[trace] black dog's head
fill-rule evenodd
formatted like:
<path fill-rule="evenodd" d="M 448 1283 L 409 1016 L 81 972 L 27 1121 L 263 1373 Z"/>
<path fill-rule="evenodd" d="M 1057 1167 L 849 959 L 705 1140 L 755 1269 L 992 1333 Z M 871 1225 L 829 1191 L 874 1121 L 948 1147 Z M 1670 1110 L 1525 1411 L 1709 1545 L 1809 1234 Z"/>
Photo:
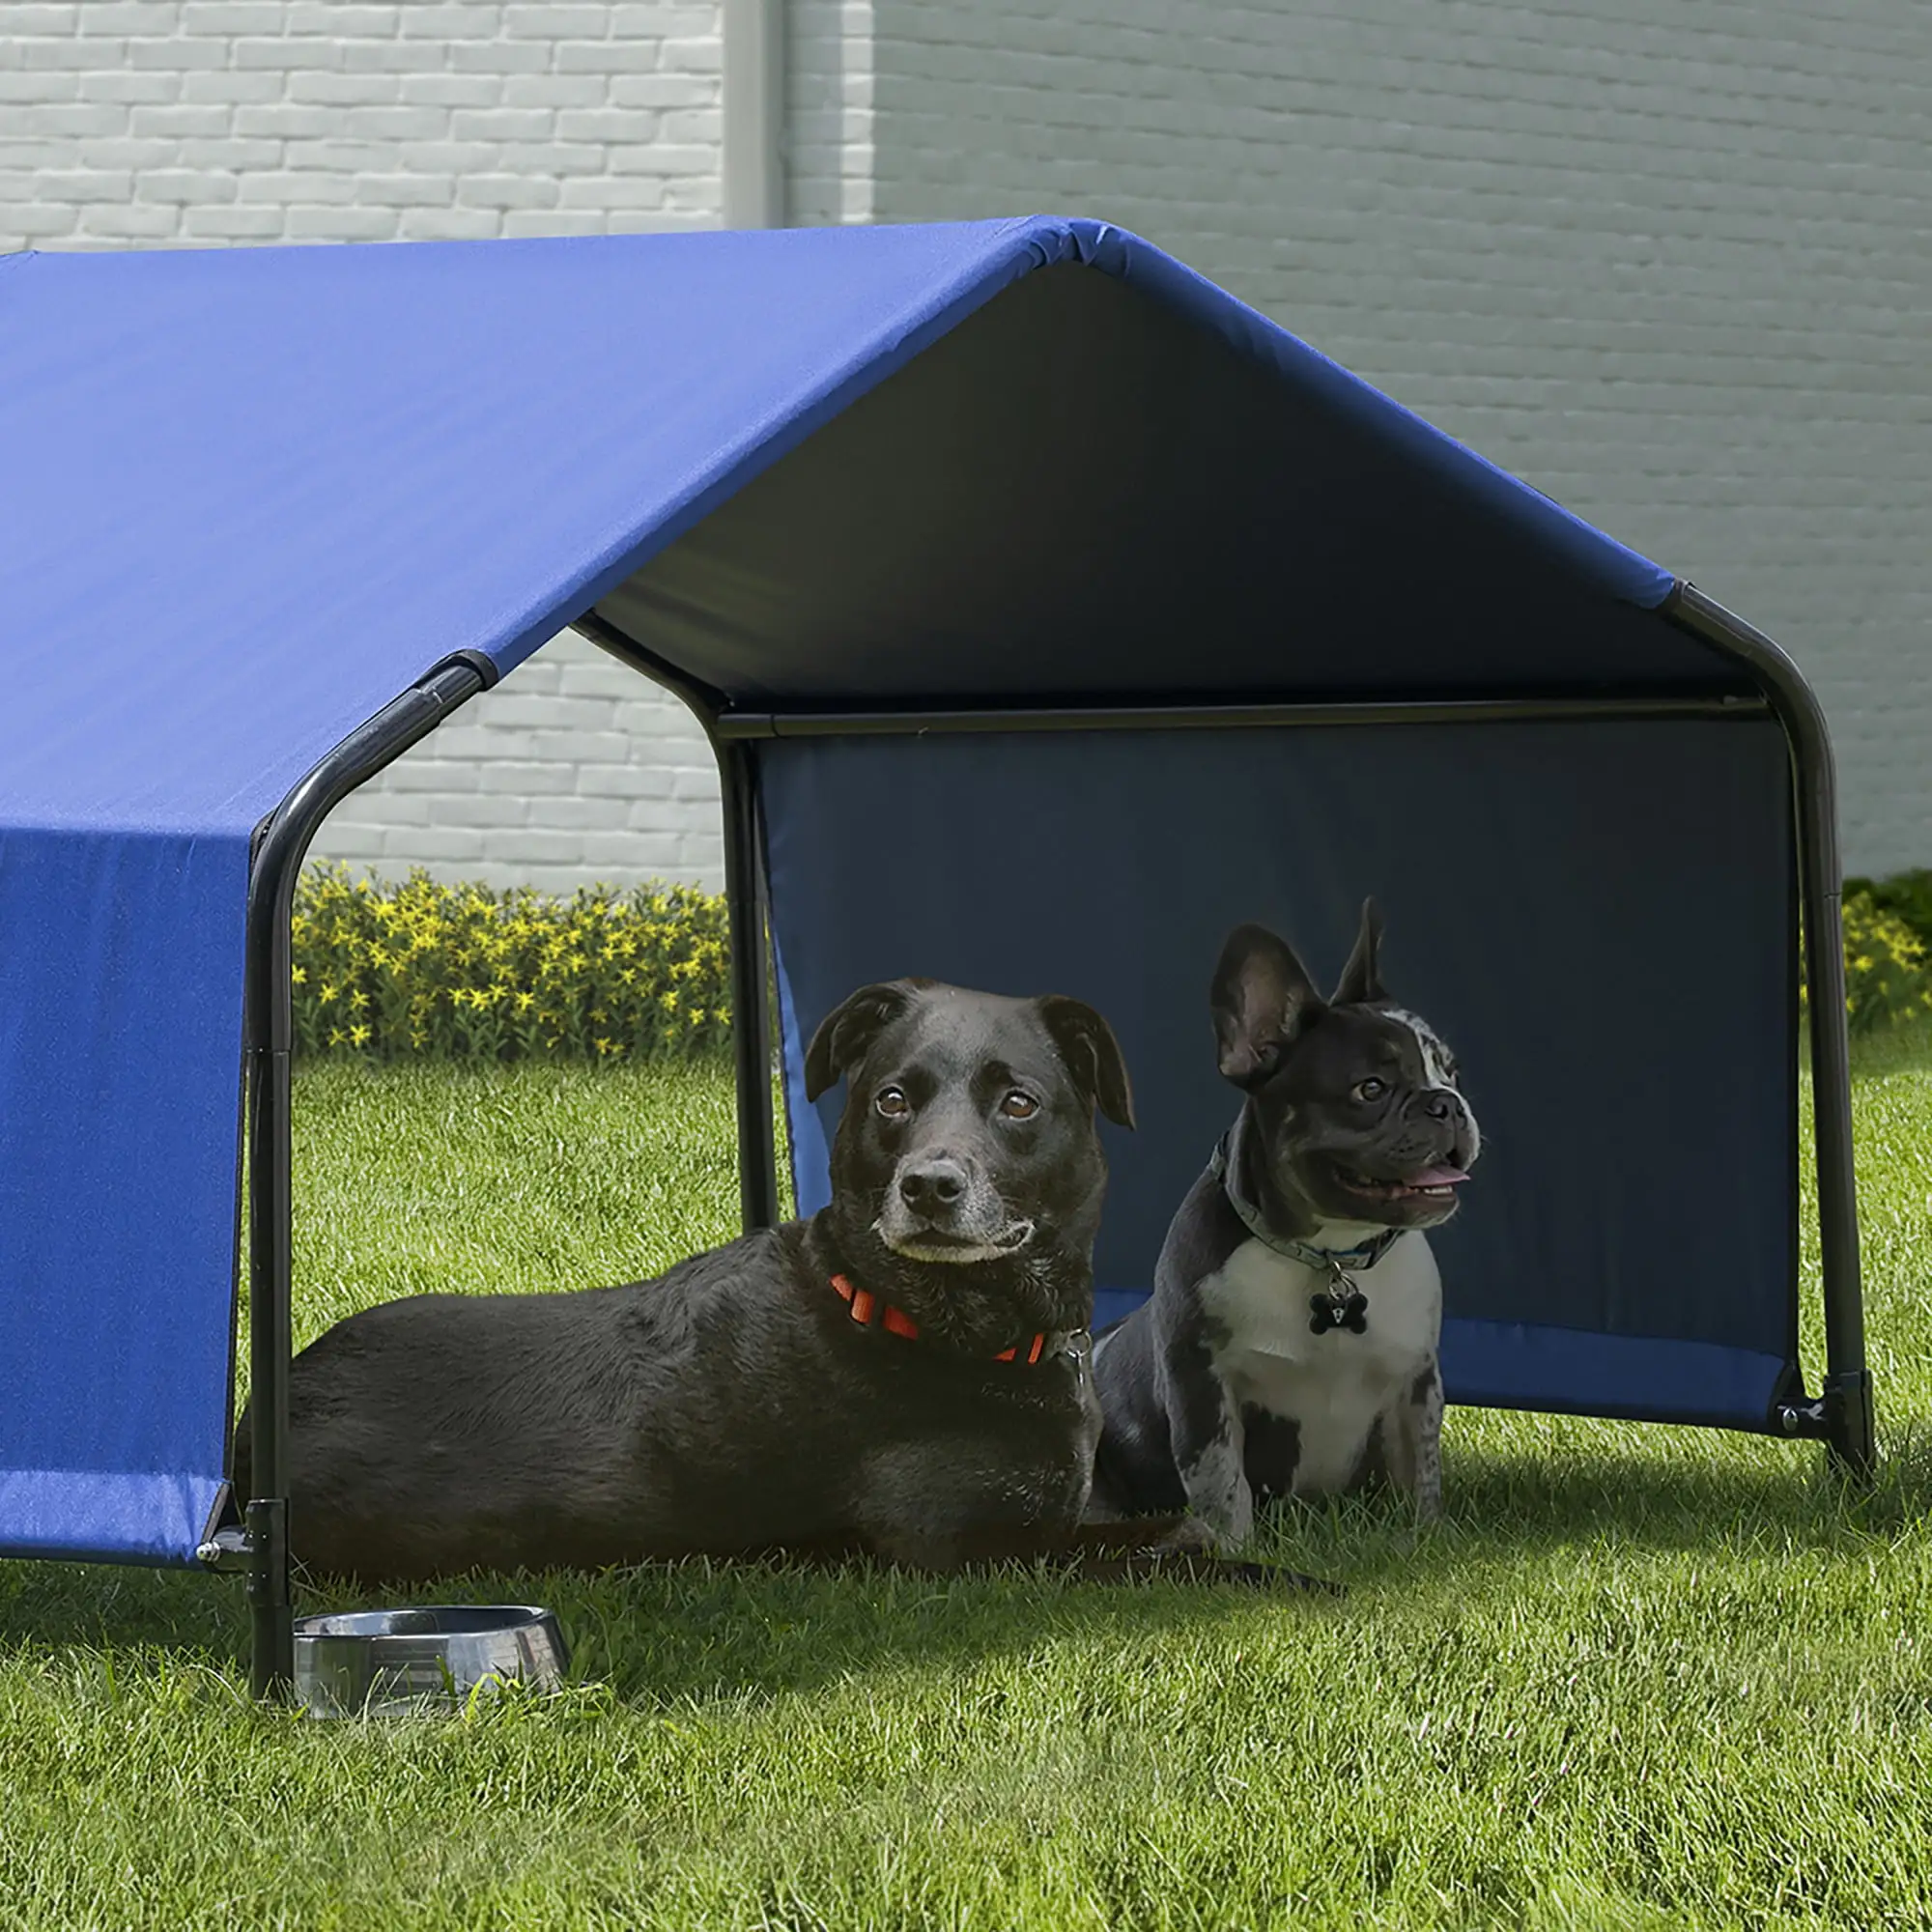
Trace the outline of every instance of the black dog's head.
<path fill-rule="evenodd" d="M 832 1154 L 833 1215 L 841 1253 L 862 1282 L 884 1285 L 917 1321 L 963 1346 L 1010 1339 L 1021 1328 L 1084 1327 L 1091 1314 L 1091 1258 L 1107 1177 L 1094 1111 L 1131 1127 L 1131 1093 L 1121 1050 L 1108 1024 L 1092 1008 L 1070 998 L 1011 999 L 909 978 L 859 989 L 823 1021 L 807 1050 L 806 1092 L 813 1100 L 843 1076 L 849 1091 Z"/>
<path fill-rule="evenodd" d="M 1366 901 L 1356 944 L 1332 999 L 1324 1002 L 1290 946 L 1265 928 L 1246 923 L 1229 935 L 1209 993 L 1222 1074 L 1249 1095 L 1253 1158 L 1264 1210 L 1298 1236 L 1324 1222 L 1421 1229 L 1445 1222 L 1457 1209 L 1455 1190 L 1481 1151 L 1478 1124 L 1459 1092 L 1456 1059 L 1426 1022 L 1387 1000 L 1377 965 L 1381 924 L 1373 901 Z"/>

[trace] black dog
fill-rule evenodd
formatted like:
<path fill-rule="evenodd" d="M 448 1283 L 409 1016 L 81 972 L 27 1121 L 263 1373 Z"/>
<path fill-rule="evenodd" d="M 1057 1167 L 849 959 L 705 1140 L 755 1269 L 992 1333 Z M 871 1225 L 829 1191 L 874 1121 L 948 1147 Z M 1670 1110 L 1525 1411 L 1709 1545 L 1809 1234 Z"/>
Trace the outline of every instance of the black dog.
<path fill-rule="evenodd" d="M 645 1283 L 596 1291 L 508 1296 L 426 1295 L 375 1307 L 339 1323 L 296 1359 L 291 1389 L 291 1547 L 311 1569 L 370 1580 L 421 1578 L 477 1568 L 593 1568 L 695 1554 L 874 1557 L 938 1572 L 995 1557 L 1082 1554 L 1087 1575 L 1118 1577 L 1159 1564 L 1250 1580 L 1306 1580 L 1205 1557 L 1201 1525 L 1185 1521 L 1083 1526 L 1100 1417 L 1090 1371 L 1091 1260 L 1107 1175 L 1093 1112 L 1131 1126 L 1129 1082 L 1114 1034 L 1095 1011 L 1071 998 L 1008 999 L 910 979 L 861 989 L 826 1019 L 808 1049 L 808 1096 L 848 1078 L 848 1100 L 834 1148 L 832 1205 L 810 1220 L 750 1235 Z M 247 1495 L 246 1420 L 237 1440 L 238 1487 Z"/>

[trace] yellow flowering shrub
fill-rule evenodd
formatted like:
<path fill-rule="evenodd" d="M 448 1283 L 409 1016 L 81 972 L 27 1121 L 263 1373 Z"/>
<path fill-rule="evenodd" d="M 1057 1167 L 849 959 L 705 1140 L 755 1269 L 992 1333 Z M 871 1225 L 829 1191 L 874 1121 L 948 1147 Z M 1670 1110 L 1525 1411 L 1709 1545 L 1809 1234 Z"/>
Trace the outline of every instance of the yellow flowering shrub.
<path fill-rule="evenodd" d="M 306 869 L 298 887 L 293 919 L 294 1009 L 298 1049 L 390 1058 L 412 1053 L 500 1062 L 545 1054 L 601 1060 L 680 1057 L 724 1045 L 729 1036 L 727 919 L 724 898 L 683 887 L 655 884 L 621 895 L 587 888 L 565 899 L 520 887 L 499 893 L 478 884 L 440 885 L 419 870 L 399 886 L 352 878 L 346 866 L 323 864 Z"/>
<path fill-rule="evenodd" d="M 1932 1011 L 1932 979 L 1925 943 L 1901 918 L 1878 904 L 1871 892 L 1861 886 L 1844 893 L 1843 921 L 1848 1024 L 1853 1032 L 1870 1031 Z M 1801 997 L 1808 1000 L 1807 990 L 1801 986 Z"/>
<path fill-rule="evenodd" d="M 600 1061 L 689 1055 L 727 1045 L 731 1026 L 725 900 L 691 888 L 655 884 L 621 895 L 587 888 L 565 899 L 520 887 L 499 893 L 476 884 L 442 886 L 419 870 L 399 886 L 354 878 L 343 865 L 307 867 L 298 887 L 292 926 L 296 1036 L 301 1051 L 355 1053 L 384 1059 L 412 1053 L 498 1061 L 552 1054 Z M 1932 952 L 1918 933 L 1861 882 L 1846 891 L 1843 905 L 1848 1022 L 1861 1033 L 1932 1011 Z"/>

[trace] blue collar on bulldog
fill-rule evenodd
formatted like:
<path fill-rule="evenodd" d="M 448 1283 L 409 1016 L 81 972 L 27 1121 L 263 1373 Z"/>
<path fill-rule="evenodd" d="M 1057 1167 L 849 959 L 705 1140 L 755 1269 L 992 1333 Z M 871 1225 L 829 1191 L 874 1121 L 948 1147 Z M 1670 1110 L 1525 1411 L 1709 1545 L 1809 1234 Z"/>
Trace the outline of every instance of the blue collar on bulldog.
<path fill-rule="evenodd" d="M 1354 1247 L 1336 1251 L 1279 1235 L 1267 1227 L 1257 1206 L 1244 1195 L 1239 1177 L 1239 1151 L 1246 1111 L 1214 1149 L 1208 1170 L 1218 1179 L 1230 1206 L 1252 1236 L 1264 1245 L 1327 1278 L 1328 1287 L 1310 1295 L 1310 1329 L 1319 1335 L 1338 1327 L 1360 1335 L 1367 1326 L 1367 1297 L 1351 1279 L 1350 1271 L 1364 1272 L 1374 1267 L 1406 1230 L 1389 1228 Z"/>

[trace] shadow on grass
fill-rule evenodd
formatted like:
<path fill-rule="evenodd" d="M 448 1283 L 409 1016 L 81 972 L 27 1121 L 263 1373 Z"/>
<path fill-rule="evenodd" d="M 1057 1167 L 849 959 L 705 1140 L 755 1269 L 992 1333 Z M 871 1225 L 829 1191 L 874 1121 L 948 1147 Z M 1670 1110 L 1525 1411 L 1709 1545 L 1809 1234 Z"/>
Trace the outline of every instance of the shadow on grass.
<path fill-rule="evenodd" d="M 249 1623 L 240 1581 L 181 1570 L 145 1570 L 128 1566 L 0 1560 L 0 1660 L 23 1653 L 164 1653 L 224 1671 L 241 1660 L 243 1677 Z"/>
<path fill-rule="evenodd" d="M 1351 1585 L 1343 1603 L 1179 1582 L 1121 1586 L 1078 1583 L 1046 1569 L 935 1580 L 861 1568 L 838 1572 L 693 1562 L 597 1575 L 471 1576 L 429 1587 L 370 1594 L 314 1579 L 298 1594 L 301 1610 L 415 1602 L 535 1602 L 556 1611 L 573 1650 L 573 1676 L 642 1708 L 773 1701 L 855 1676 L 881 1676 L 901 1667 L 961 1671 L 1062 1638 L 1125 1645 L 1148 1639 L 1194 1640 L 1265 1604 L 1282 1614 L 1344 1620 L 1388 1603 L 1459 1591 L 1475 1572 L 1522 1571 L 1521 1588 L 1535 1592 L 1534 1568 L 1550 1554 L 1588 1547 L 1605 1558 L 1704 1554 L 1719 1558 L 1798 1549 L 1850 1556 L 1932 1528 L 1932 1434 L 1902 1442 L 1866 1490 L 1848 1485 L 1781 1445 L 1765 1444 L 1761 1463 L 1747 1455 L 1463 1453 L 1449 1468 L 1449 1511 L 1441 1525 L 1421 1533 L 1394 1502 L 1368 1498 L 1282 1512 L 1259 1539 L 1264 1554 Z M 249 1622 L 240 1580 L 179 1573 L 44 1563 L 0 1564 L 0 1655 L 106 1655 L 128 1662 L 145 1652 L 245 1682 Z"/>
<path fill-rule="evenodd" d="M 1450 1471 L 1445 1550 L 1527 1555 L 1590 1540 L 1662 1553 L 1746 1550 L 1770 1543 L 1829 1552 L 1887 1542 L 1932 1527 L 1932 1433 L 1910 1434 L 1889 1450 L 1869 1482 L 1853 1481 L 1827 1462 L 1822 1447 L 1746 1437 L 1709 1446 L 1704 1454 L 1644 1455 L 1639 1449 L 1540 1456 L 1519 1449 L 1487 1449 L 1458 1457 Z"/>
<path fill-rule="evenodd" d="M 1248 1611 L 1258 1593 L 1225 1586 L 1080 1584 L 1045 1569 L 929 1580 L 863 1567 L 825 1571 L 694 1561 L 598 1574 L 471 1575 L 431 1585 L 370 1592 L 313 1577 L 298 1588 L 298 1613 L 414 1603 L 531 1603 L 555 1611 L 571 1647 L 573 1679 L 606 1685 L 620 1700 L 648 1707 L 772 1701 L 857 1674 L 876 1676 L 905 1666 L 967 1669 L 991 1657 L 1021 1654 L 1048 1635 L 1092 1634 L 1121 1640 L 1186 1634 Z M 40 1562 L 0 1565 L 0 1665 L 10 1657 L 112 1658 L 126 1671 L 144 1656 L 156 1664 L 192 1664 L 245 1683 L 250 1628 L 241 1581 L 194 1575 Z M 1309 1600 L 1286 1591 L 1272 1601 L 1293 1611 Z"/>
<path fill-rule="evenodd" d="M 1349 1583 L 1353 1605 L 1462 1595 L 1480 1573 L 1491 1587 L 1534 1594 L 1544 1586 L 1538 1571 L 1579 1552 L 1607 1565 L 1648 1567 L 1656 1589 L 1668 1589 L 1671 1568 L 1685 1557 L 1742 1563 L 1768 1556 L 1866 1559 L 1878 1551 L 1932 1541 L 1932 1430 L 1905 1434 L 1890 1447 L 1869 1484 L 1853 1483 L 1826 1463 L 1822 1448 L 1764 1438 L 1643 1426 L 1649 1441 L 1604 1440 L 1611 1429 L 1634 1435 L 1636 1425 L 1582 1424 L 1583 1435 L 1555 1433 L 1541 1446 L 1503 1441 L 1462 1447 L 1447 1460 L 1444 1519 L 1427 1530 L 1388 1498 L 1355 1497 L 1282 1510 L 1266 1516 L 1257 1540 L 1260 1553 Z"/>

